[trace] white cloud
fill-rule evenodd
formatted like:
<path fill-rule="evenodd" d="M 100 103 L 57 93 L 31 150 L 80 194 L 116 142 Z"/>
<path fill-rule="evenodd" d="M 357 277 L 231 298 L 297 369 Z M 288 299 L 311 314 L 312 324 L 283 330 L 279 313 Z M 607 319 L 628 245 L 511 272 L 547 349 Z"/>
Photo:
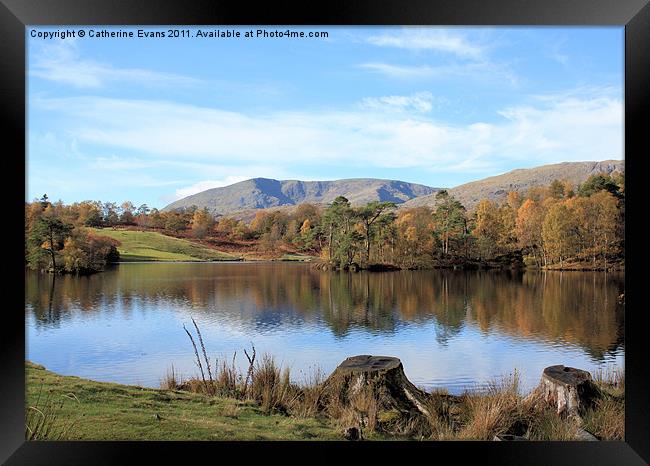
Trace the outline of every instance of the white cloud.
<path fill-rule="evenodd" d="M 369 97 L 362 99 L 361 106 L 364 108 L 375 110 L 402 111 L 414 111 L 420 113 L 427 113 L 431 111 L 433 107 L 434 99 L 433 95 L 429 92 L 421 92 L 406 96 L 401 96 L 397 95 L 378 97 Z"/>
<path fill-rule="evenodd" d="M 426 50 L 450 53 L 461 57 L 477 59 L 483 55 L 484 51 L 484 47 L 467 39 L 464 35 L 459 33 L 445 30 L 427 28 L 423 29 L 415 28 L 406 28 L 397 32 L 371 36 L 366 39 L 368 43 L 378 46 L 393 47 L 411 50 Z"/>
<path fill-rule="evenodd" d="M 144 85 L 192 85 L 202 83 L 197 79 L 177 74 L 136 68 L 117 68 L 112 65 L 95 61 L 80 59 L 77 44 L 73 38 L 65 41 L 56 41 L 45 45 L 40 44 L 29 51 L 35 55 L 29 67 L 29 74 L 39 78 L 63 83 L 82 88 L 97 88 L 102 87 L 111 81 L 118 81 L 143 84 Z"/>
<path fill-rule="evenodd" d="M 245 176 L 228 176 L 221 180 L 206 180 L 195 183 L 193 185 L 182 188 L 176 190 L 173 200 L 177 200 L 209 189 L 211 189 L 230 185 L 252 178 Z"/>
<path fill-rule="evenodd" d="M 436 66 L 422 65 L 397 65 L 379 62 L 371 62 L 359 64 L 360 68 L 395 79 L 417 79 L 432 78 L 436 79 L 460 77 L 472 79 L 479 81 L 486 81 L 490 80 L 494 81 L 505 82 L 514 86 L 518 85 L 519 79 L 516 75 L 503 66 L 491 63 L 486 61 L 480 62 L 471 62 Z"/>
<path fill-rule="evenodd" d="M 88 97 L 82 98 L 34 99 L 34 105 L 54 113 L 80 145 L 89 144 L 98 145 L 111 151 L 126 150 L 137 155 L 139 160 L 153 160 L 158 164 L 212 165 L 229 168 L 200 173 L 215 183 L 228 182 L 221 174 L 235 175 L 252 174 L 251 166 L 264 167 L 270 172 L 256 171 L 256 176 L 276 177 L 279 171 L 307 165 L 312 172 L 323 166 L 340 166 L 464 170 L 508 160 L 517 162 L 535 160 L 535 164 L 623 157 L 623 100 L 596 92 L 589 94 L 584 90 L 577 94 L 568 93 L 529 99 L 530 103 L 502 109 L 493 119 L 463 125 L 454 125 L 435 120 L 423 112 L 391 112 L 381 108 L 372 108 L 372 104 L 427 110 L 426 98 L 410 96 L 392 96 L 365 101 L 347 111 L 273 112 L 252 115 L 162 101 L 124 100 Z"/>

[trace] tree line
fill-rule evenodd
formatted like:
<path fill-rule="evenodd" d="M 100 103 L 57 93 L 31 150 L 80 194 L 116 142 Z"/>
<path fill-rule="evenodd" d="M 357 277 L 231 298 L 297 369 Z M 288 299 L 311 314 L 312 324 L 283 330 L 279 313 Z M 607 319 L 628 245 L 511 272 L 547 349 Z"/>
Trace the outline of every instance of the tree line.
<path fill-rule="evenodd" d="M 26 265 L 33 269 L 59 273 L 69 273 L 84 274 L 96 272 L 103 270 L 107 263 L 119 260 L 119 254 L 117 248 L 118 242 L 110 238 L 94 234 L 77 222 L 71 222 L 67 213 L 73 209 L 64 207 L 62 203 L 52 204 L 46 194 L 39 200 L 26 204 L 25 221 L 25 259 Z"/>
<path fill-rule="evenodd" d="M 167 234 L 193 237 L 216 243 L 225 241 L 255 243 L 260 250 L 272 252 L 288 248 L 320 257 L 337 268 L 366 267 L 377 264 L 415 269 L 441 266 L 494 265 L 510 265 L 522 260 L 528 266 L 563 268 L 571 264 L 584 268 L 607 269 L 624 259 L 624 175 L 596 174 L 578 186 L 556 179 L 548 186 L 532 188 L 522 194 L 512 190 L 501 203 L 483 198 L 470 213 L 447 191 L 439 191 L 435 197 L 435 206 L 397 210 L 395 203 L 374 201 L 357 208 L 341 195 L 326 207 L 304 203 L 291 210 L 259 210 L 250 222 L 226 216 L 214 217 L 208 210 L 194 207 L 165 212 L 142 205 L 137 208 L 129 201 L 120 204 L 86 201 L 69 205 L 37 201 L 27 205 L 27 218 L 49 209 L 50 214 L 81 232 L 86 227 L 113 227 L 126 226 L 157 230 Z M 48 240 L 51 262 L 55 261 L 54 242 Z M 44 234 L 37 227 L 35 235 L 42 240 Z M 65 240 L 58 243 L 64 256 Z"/>

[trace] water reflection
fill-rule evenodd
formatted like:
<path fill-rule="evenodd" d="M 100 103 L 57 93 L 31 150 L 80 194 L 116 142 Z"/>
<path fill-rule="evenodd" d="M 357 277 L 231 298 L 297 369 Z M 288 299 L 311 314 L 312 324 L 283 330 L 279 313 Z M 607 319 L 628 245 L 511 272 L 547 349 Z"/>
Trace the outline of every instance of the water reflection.
<path fill-rule="evenodd" d="M 355 346 L 360 341 L 384 343 L 394 352 L 434 344 L 438 353 L 467 342 L 486 342 L 505 338 L 514 352 L 535 343 L 535 351 L 578 347 L 596 363 L 616 358 L 622 364 L 624 312 L 617 299 L 624 289 L 624 275 L 584 272 L 516 272 L 406 271 L 383 273 L 335 273 L 312 270 L 305 264 L 268 263 L 256 264 L 161 264 L 123 264 L 91 277 L 51 276 L 27 272 L 26 305 L 29 354 L 46 356 L 50 344 L 66 345 L 57 335 L 68 334 L 68 339 L 84 335 L 97 344 L 96 357 L 102 357 L 99 343 L 104 334 L 88 323 L 123 328 L 126 322 L 148 321 L 144 331 L 158 330 L 156 338 L 171 339 L 180 335 L 178 322 L 195 316 L 207 333 L 219 332 L 219 342 L 278 337 L 277 350 L 293 354 L 297 351 L 314 351 L 311 357 L 319 362 L 325 353 L 341 359 L 355 351 L 371 352 Z M 156 343 L 147 340 L 141 351 L 156 358 Z M 522 353 L 510 356 L 499 354 L 499 358 L 520 358 Z M 159 362 L 161 374 L 170 361 Z M 423 375 L 420 380 L 426 385 L 431 380 Z M 470 374 L 463 374 L 464 379 L 477 380 Z M 318 344 L 324 332 L 330 336 Z M 187 343 L 178 340 L 184 350 Z"/>

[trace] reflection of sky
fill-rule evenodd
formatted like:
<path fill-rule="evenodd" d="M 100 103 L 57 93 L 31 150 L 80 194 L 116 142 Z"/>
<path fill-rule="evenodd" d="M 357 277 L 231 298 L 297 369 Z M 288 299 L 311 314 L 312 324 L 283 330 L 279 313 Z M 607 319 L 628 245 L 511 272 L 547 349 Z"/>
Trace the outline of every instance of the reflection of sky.
<path fill-rule="evenodd" d="M 259 306 L 244 296 L 226 303 L 215 299 L 207 313 L 203 305 L 193 309 L 190 300 L 167 297 L 162 293 L 154 299 L 139 298 L 121 299 L 118 292 L 115 299 L 98 299 L 93 312 L 81 311 L 74 302 L 68 303 L 67 318 L 52 325 L 37 325 L 33 312 L 26 312 L 28 358 L 56 372 L 99 380 L 157 386 L 171 364 L 185 376 L 197 374 L 192 346 L 183 329 L 183 324 L 194 333 L 190 317 L 194 317 L 199 325 L 213 364 L 216 357 L 230 359 L 236 350 L 240 367 L 245 368 L 244 349 L 254 342 L 259 356 L 265 352 L 274 355 L 283 366 L 289 366 L 296 380 L 318 365 L 327 375 L 346 357 L 357 354 L 368 354 L 398 356 L 402 361 L 407 375 L 415 384 L 429 388 L 446 386 L 452 393 L 475 384 L 485 384 L 518 369 L 523 389 L 529 389 L 536 385 L 544 367 L 555 364 L 563 364 L 593 371 L 601 367 L 623 366 L 624 352 L 622 348 L 600 360 L 592 358 L 584 348 L 572 343 L 546 340 L 540 336 L 518 336 L 500 331 L 498 324 L 482 331 L 473 320 L 466 320 L 456 328 L 445 326 L 434 317 L 410 321 L 397 321 L 391 330 L 373 330 L 354 324 L 343 333 L 335 333 L 319 314 L 301 315 L 288 306 L 286 310 L 264 307 L 252 313 Z"/>

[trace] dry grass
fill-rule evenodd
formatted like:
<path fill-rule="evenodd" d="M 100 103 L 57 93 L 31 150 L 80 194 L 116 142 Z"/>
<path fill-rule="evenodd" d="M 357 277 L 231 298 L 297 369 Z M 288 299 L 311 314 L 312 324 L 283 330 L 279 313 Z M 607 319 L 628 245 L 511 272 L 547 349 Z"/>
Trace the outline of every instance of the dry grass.
<path fill-rule="evenodd" d="M 457 434 L 458 439 L 481 440 L 492 440 L 496 435 L 509 433 L 522 416 L 522 406 L 518 388 L 519 386 L 518 374 L 515 372 L 511 377 L 499 382 L 492 382 L 487 389 L 479 390 L 464 395 L 463 404 L 464 411 L 462 415 L 464 422 Z"/>
<path fill-rule="evenodd" d="M 165 375 L 160 385 L 162 389 L 172 390 L 176 390 L 181 388 L 184 384 L 183 380 L 179 373 L 175 369 L 173 363 L 170 368 Z"/>
<path fill-rule="evenodd" d="M 27 406 L 25 422 L 25 439 L 29 441 L 50 440 L 60 440 L 67 437 L 74 424 L 74 420 L 61 420 L 59 416 L 65 402 L 64 399 L 57 401 L 53 400 L 50 395 L 43 399 L 41 390 L 40 389 L 35 401 L 32 405 Z M 79 402 L 73 394 L 67 394 L 62 397 Z"/>
<path fill-rule="evenodd" d="M 625 382 L 624 371 L 620 370 L 608 370 L 606 371 L 597 371 L 594 375 L 594 380 L 601 390 L 603 397 L 597 401 L 594 409 L 588 411 L 584 417 L 584 422 L 585 428 L 602 440 L 624 440 L 625 424 L 625 403 L 624 399 L 625 387 Z"/>

